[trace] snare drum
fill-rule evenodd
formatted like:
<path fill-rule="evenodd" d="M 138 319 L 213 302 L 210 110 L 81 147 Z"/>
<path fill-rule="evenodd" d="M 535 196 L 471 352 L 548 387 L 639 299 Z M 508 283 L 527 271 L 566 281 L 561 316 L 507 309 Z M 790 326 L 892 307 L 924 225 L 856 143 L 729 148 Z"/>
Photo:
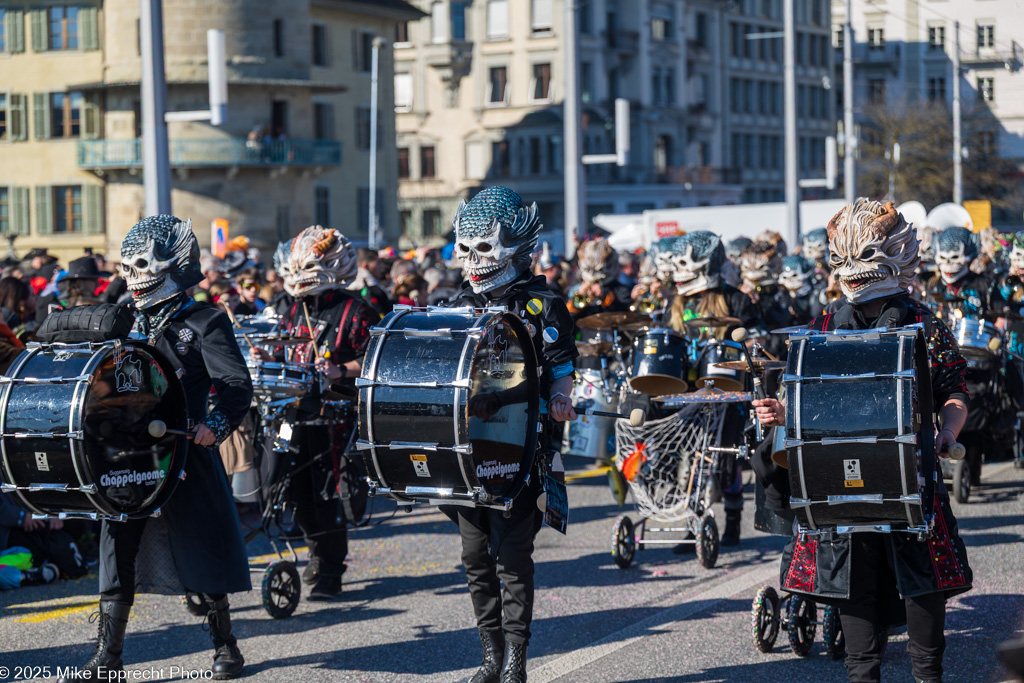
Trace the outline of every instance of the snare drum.
<path fill-rule="evenodd" d="M 615 453 L 615 418 L 596 416 L 579 415 L 576 420 L 566 422 L 565 431 L 566 448 L 564 452 L 568 454 L 597 459 L 611 459 Z M 614 412 L 618 410 L 619 384 L 617 378 L 610 378 L 607 393 L 604 384 L 605 373 L 592 369 L 577 370 L 574 386 L 574 395 L 577 408 Z"/>
<path fill-rule="evenodd" d="M 1001 343 L 1001 331 L 993 324 L 989 322 L 972 318 L 961 318 L 954 323 L 953 329 L 963 357 L 969 360 L 973 359 L 982 360 L 993 358 Z"/>
<path fill-rule="evenodd" d="M 148 434 L 149 423 L 158 419 L 174 430 L 188 429 L 185 393 L 172 365 L 154 347 L 133 341 L 86 344 L 33 344 L 17 358 L 0 384 L 0 476 L 3 492 L 16 494 L 22 507 L 38 515 L 119 519 L 147 517 L 167 502 L 181 477 L 188 448 L 187 438 L 168 434 L 156 440 Z"/>
<path fill-rule="evenodd" d="M 247 362 L 255 397 L 270 400 L 300 399 L 313 391 L 315 381 L 319 381 L 312 364 L 292 362 L 267 362 L 254 360 L 250 358 Z"/>
<path fill-rule="evenodd" d="M 652 329 L 641 335 L 636 337 L 633 344 L 633 367 L 630 385 L 634 391 L 652 396 L 682 393 L 687 390 L 688 385 L 685 379 L 689 365 L 687 357 L 688 343 L 685 337 L 670 329 Z"/>
<path fill-rule="evenodd" d="M 399 306 L 372 330 L 361 377 L 355 382 L 359 392 L 359 449 L 364 452 L 372 491 L 406 502 L 410 500 L 508 509 L 528 480 L 533 466 L 539 425 L 539 384 L 537 360 L 530 334 L 520 317 L 494 308 L 484 313 L 470 308 L 431 308 L 424 310 Z"/>
<path fill-rule="evenodd" d="M 716 388 L 729 392 L 747 390 L 749 373 L 745 371 L 728 369 L 720 367 L 718 363 L 730 361 L 742 361 L 744 358 L 742 345 L 733 341 L 719 340 L 712 339 L 708 341 L 701 353 L 697 365 L 696 382 L 697 388 L 703 388 L 707 380 L 712 380 Z"/>

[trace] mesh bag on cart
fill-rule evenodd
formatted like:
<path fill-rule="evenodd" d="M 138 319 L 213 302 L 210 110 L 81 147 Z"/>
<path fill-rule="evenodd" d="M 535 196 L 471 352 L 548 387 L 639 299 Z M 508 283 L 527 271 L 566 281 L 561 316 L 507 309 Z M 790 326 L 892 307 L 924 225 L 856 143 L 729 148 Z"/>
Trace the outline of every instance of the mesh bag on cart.
<path fill-rule="evenodd" d="M 616 420 L 616 465 L 620 467 L 624 459 L 641 447 L 646 460 L 629 484 L 637 508 L 643 516 L 657 521 L 670 522 L 684 518 L 690 505 L 687 495 L 690 456 L 703 445 L 705 433 L 705 416 L 703 412 L 708 404 L 691 404 L 663 419 L 646 421 L 641 427 L 631 427 L 626 420 Z M 709 425 L 711 445 L 720 443 L 726 405 L 712 405 Z"/>

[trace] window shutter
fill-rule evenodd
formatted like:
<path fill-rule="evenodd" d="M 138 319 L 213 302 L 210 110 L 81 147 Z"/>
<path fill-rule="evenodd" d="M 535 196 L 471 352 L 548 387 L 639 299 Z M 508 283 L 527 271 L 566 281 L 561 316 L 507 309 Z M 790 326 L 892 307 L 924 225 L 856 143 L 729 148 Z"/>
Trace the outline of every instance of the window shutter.
<path fill-rule="evenodd" d="M 88 184 L 83 186 L 83 207 L 84 229 L 85 233 L 90 234 L 104 234 L 103 207 L 103 186 L 96 184 Z"/>
<path fill-rule="evenodd" d="M 399 73 L 394 76 L 395 97 L 394 97 L 396 109 L 411 109 L 413 104 L 413 85 L 412 74 L 406 73 Z"/>
<path fill-rule="evenodd" d="M 354 71 L 362 71 L 360 47 L 360 39 L 359 31 L 354 28 L 351 32 L 351 43 L 352 47 L 353 67 Z"/>
<path fill-rule="evenodd" d="M 85 5 L 80 7 L 79 12 L 79 20 L 82 48 L 84 50 L 99 50 L 98 25 L 98 8 L 94 5 Z"/>
<path fill-rule="evenodd" d="M 535 31 L 547 31 L 551 30 L 553 25 L 552 18 L 552 4 L 551 0 L 532 0 L 532 29 Z"/>
<path fill-rule="evenodd" d="M 11 204 L 11 234 L 20 235 L 28 235 L 30 231 L 29 222 L 29 192 L 28 188 L 22 187 L 12 187 L 8 190 Z"/>
<path fill-rule="evenodd" d="M 13 141 L 23 141 L 27 139 L 28 130 L 27 117 L 27 99 L 26 95 L 20 94 L 12 94 L 9 98 L 10 132 L 10 139 Z"/>
<path fill-rule="evenodd" d="M 6 17 L 6 36 L 7 50 L 12 53 L 19 53 L 24 52 L 25 48 L 24 41 L 24 12 L 22 8 L 12 8 L 7 10 Z"/>
<path fill-rule="evenodd" d="M 30 10 L 31 31 L 32 37 L 32 50 L 35 52 L 43 52 L 47 51 L 47 20 L 45 8 L 34 8 Z"/>
<path fill-rule="evenodd" d="M 83 111 L 83 139 L 95 139 L 100 137 L 100 120 L 99 93 L 95 92 L 90 92 L 84 94 Z"/>
<path fill-rule="evenodd" d="M 36 233 L 40 235 L 47 234 L 52 234 L 53 230 L 52 197 L 52 187 L 44 185 L 35 187 L 36 197 Z"/>
<path fill-rule="evenodd" d="M 36 139 L 48 139 L 50 136 L 50 114 L 48 93 L 33 93 L 34 105 L 34 126 Z"/>

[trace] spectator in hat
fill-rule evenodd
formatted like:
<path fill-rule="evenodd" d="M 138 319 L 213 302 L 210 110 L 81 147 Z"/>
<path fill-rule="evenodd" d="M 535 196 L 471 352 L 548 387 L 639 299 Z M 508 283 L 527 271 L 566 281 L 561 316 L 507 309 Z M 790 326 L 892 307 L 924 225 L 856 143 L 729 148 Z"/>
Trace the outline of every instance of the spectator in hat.
<path fill-rule="evenodd" d="M 239 272 L 235 278 L 237 293 L 238 297 L 232 312 L 237 316 L 247 316 L 256 315 L 262 311 L 266 305 L 259 297 L 263 284 L 259 269 L 253 265 Z"/>
<path fill-rule="evenodd" d="M 45 317 L 54 310 L 66 309 L 82 305 L 92 305 L 100 302 L 97 292 L 101 279 L 111 276 L 109 272 L 99 270 L 93 257 L 86 255 L 71 262 L 67 270 L 58 276 L 56 290 L 39 298 L 36 309 L 36 319 L 40 324 Z"/>

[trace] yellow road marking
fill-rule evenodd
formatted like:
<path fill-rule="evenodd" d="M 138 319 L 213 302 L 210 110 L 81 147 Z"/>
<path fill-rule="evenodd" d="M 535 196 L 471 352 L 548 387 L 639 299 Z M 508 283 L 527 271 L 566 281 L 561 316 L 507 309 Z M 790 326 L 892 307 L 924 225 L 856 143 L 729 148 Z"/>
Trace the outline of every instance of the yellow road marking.
<path fill-rule="evenodd" d="M 568 482 L 588 478 L 593 478 L 606 475 L 612 469 L 611 466 L 603 466 L 595 469 L 573 474 L 567 474 L 564 481 Z"/>
<path fill-rule="evenodd" d="M 94 611 L 98 607 L 99 597 L 84 598 L 78 595 L 66 598 L 9 606 L 7 610 L 28 610 L 37 609 L 41 606 L 50 606 L 54 608 L 28 614 L 14 620 L 17 623 L 39 623 L 53 619 L 65 618 L 72 615 Z"/>

